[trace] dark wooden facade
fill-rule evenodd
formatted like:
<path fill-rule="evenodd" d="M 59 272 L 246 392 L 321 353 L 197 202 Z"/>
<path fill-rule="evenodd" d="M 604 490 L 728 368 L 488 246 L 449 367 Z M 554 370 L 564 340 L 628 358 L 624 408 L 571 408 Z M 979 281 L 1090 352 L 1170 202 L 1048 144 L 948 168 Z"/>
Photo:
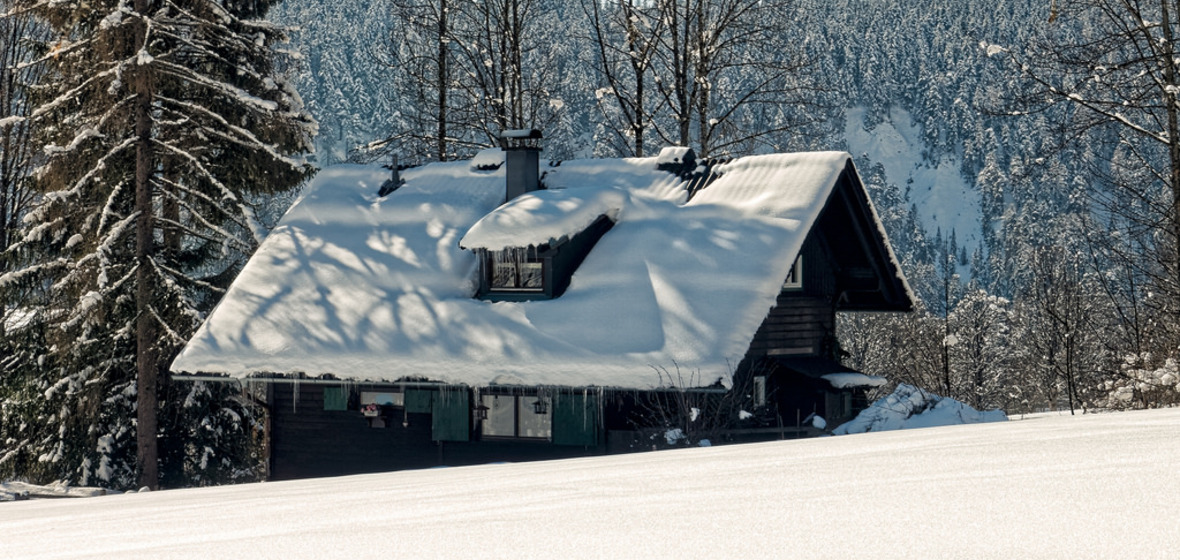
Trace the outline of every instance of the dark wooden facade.
<path fill-rule="evenodd" d="M 606 452 L 606 441 L 592 445 L 555 445 L 551 442 L 511 439 L 479 438 L 477 425 L 470 426 L 468 441 L 438 441 L 432 412 L 407 412 L 406 407 L 385 407 L 382 419 L 383 427 L 373 427 L 374 422 L 363 415 L 356 401 L 357 395 L 363 391 L 388 392 L 404 390 L 398 385 L 305 382 L 296 384 L 288 381 L 270 384 L 267 395 L 270 425 L 270 479 L 279 480 L 449 466 L 566 458 L 602 454 Z M 327 410 L 324 392 L 344 388 L 350 396 L 345 410 Z"/>
<path fill-rule="evenodd" d="M 843 422 L 868 405 L 864 389 L 837 389 L 821 377 L 826 374 L 850 371 L 840 365 L 841 352 L 835 330 L 836 311 L 910 311 L 912 304 L 877 226 L 858 176 L 850 164 L 842 174 L 817 221 L 809 232 L 799 256 L 802 263 L 801 284 L 784 288 L 758 330 L 738 370 L 737 383 L 753 386 L 755 377 L 762 378 L 756 382 L 765 391 L 758 400 L 760 417 L 767 424 L 795 425 L 814 413 L 829 422 Z"/>

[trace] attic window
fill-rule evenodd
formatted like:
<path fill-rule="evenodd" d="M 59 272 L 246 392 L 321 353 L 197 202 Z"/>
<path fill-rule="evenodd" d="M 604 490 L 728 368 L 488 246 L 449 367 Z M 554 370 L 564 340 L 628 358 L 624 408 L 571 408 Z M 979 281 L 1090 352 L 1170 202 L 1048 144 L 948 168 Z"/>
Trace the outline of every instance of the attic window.
<path fill-rule="evenodd" d="M 589 226 L 571 237 L 564 235 L 545 243 L 525 247 L 475 248 L 479 261 L 479 284 L 475 297 L 491 301 L 523 301 L 559 298 L 569 286 L 574 273 L 597 242 L 613 225 L 613 221 L 609 215 L 600 215 Z"/>
<path fill-rule="evenodd" d="M 545 261 L 538 257 L 537 250 L 533 248 L 524 249 L 514 248 L 488 252 L 489 286 L 490 291 L 527 292 L 541 292 L 544 288 L 544 269 Z"/>
<path fill-rule="evenodd" d="M 803 286 L 802 256 L 800 255 L 795 260 L 789 272 L 787 277 L 782 286 L 783 290 L 801 290 Z"/>

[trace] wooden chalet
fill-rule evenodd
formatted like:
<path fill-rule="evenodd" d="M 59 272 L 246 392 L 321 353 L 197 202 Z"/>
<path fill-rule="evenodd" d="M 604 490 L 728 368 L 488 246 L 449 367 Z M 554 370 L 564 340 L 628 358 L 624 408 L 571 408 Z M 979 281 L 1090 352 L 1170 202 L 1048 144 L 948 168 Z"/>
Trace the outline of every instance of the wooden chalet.
<path fill-rule="evenodd" d="M 668 149 L 656 158 L 541 163 L 536 131 L 511 131 L 500 149 L 484 151 L 470 162 L 439 163 L 405 170 L 392 185 L 381 167 L 341 166 L 323 170 L 262 246 L 171 368 L 177 378 L 242 382 L 268 409 L 268 449 L 272 479 L 627 452 L 675 444 L 675 427 L 713 421 L 715 437 L 738 440 L 814 433 L 808 418 L 818 414 L 834 426 L 863 407 L 864 384 L 840 364 L 834 317 L 837 311 L 909 311 L 913 301 L 866 192 L 847 153 L 761 155 L 724 162 L 696 161 L 690 149 Z"/>

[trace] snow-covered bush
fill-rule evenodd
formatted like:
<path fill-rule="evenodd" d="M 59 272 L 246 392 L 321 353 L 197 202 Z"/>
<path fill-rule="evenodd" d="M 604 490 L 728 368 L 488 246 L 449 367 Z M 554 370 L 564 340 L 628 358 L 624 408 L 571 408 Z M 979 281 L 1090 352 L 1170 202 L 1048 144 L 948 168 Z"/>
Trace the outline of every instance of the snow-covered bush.
<path fill-rule="evenodd" d="M 831 432 L 835 435 L 914 428 L 1002 421 L 1007 420 L 1007 416 L 1000 410 L 979 411 L 952 398 L 940 396 L 907 384 L 899 384 L 893 393 L 873 403 L 855 418 L 837 427 Z"/>
<path fill-rule="evenodd" d="M 1156 366 L 1146 365 L 1151 363 L 1151 355 L 1136 356 L 1132 355 L 1126 357 L 1120 369 L 1120 375 L 1115 378 L 1104 381 L 1100 387 L 1106 398 L 1099 404 L 1109 409 L 1154 408 L 1173 405 L 1180 403 L 1180 362 L 1175 358 L 1168 358 Z"/>

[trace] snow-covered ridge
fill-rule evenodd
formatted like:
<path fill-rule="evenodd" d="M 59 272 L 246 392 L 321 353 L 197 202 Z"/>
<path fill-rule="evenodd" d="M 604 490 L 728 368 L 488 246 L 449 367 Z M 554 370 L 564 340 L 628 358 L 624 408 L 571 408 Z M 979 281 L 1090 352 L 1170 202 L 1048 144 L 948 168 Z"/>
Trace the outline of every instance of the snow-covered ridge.
<path fill-rule="evenodd" d="M 0 482 L 0 502 L 44 498 L 87 498 L 121 493 L 120 492 L 98 487 L 72 486 L 63 484 L 37 485 L 16 481 Z"/>
<path fill-rule="evenodd" d="M 872 387 L 878 387 L 886 384 L 888 381 L 885 377 L 867 375 L 862 373 L 850 372 L 843 372 L 823 375 L 822 378 L 827 381 L 835 388 Z"/>

